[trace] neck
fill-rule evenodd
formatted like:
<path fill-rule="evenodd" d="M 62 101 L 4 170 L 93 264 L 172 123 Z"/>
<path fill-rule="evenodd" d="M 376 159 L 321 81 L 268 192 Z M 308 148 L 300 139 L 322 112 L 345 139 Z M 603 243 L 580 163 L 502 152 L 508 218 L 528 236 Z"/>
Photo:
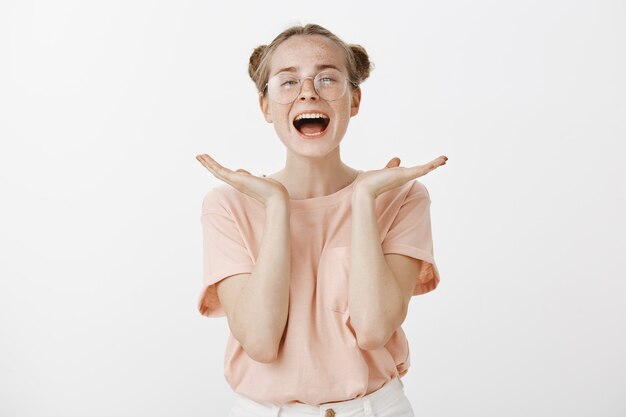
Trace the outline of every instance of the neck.
<path fill-rule="evenodd" d="M 346 165 L 341 161 L 338 147 L 335 152 L 326 156 L 317 158 L 307 157 L 288 153 L 285 168 L 274 175 L 270 176 L 283 184 L 288 191 L 291 199 L 303 199 L 319 197 L 334 193 L 347 186 L 356 178 L 358 171 Z"/>

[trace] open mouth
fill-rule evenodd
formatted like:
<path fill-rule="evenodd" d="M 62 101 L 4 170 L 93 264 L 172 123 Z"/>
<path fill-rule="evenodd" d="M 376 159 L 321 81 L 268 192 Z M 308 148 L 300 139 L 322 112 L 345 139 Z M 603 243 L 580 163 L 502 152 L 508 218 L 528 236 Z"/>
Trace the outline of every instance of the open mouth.
<path fill-rule="evenodd" d="M 329 125 L 330 119 L 327 115 L 317 112 L 310 113 L 304 113 L 300 114 L 294 119 L 293 124 L 298 131 L 305 136 L 309 136 L 313 137 L 321 135 Z"/>

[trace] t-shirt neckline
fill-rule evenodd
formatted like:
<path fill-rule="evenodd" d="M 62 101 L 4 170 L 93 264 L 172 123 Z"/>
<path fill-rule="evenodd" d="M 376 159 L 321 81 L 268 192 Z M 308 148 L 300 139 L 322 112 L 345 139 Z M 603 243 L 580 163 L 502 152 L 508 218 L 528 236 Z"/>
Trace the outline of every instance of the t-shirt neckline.
<path fill-rule="evenodd" d="M 324 207 L 334 205 L 341 201 L 346 195 L 350 194 L 356 181 L 364 171 L 362 170 L 358 170 L 357 175 L 351 183 L 333 193 L 323 196 L 301 199 L 289 199 L 291 209 L 304 209 Z"/>

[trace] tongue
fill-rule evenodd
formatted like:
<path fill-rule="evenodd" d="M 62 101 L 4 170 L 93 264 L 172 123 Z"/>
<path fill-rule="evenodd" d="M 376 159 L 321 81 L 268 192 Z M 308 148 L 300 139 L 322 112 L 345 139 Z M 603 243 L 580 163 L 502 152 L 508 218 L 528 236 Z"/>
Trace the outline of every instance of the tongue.
<path fill-rule="evenodd" d="M 324 123 L 322 122 L 315 122 L 311 121 L 313 122 L 303 122 L 299 129 L 301 133 L 308 134 L 314 134 L 319 133 L 324 130 Z"/>

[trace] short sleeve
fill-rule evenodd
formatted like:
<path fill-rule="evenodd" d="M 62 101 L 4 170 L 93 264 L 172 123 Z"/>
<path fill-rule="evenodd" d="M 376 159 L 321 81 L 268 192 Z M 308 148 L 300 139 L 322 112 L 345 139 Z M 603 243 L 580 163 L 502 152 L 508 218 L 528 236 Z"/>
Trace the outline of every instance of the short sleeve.
<path fill-rule="evenodd" d="M 203 284 L 198 303 L 198 309 L 201 314 L 207 317 L 217 317 L 226 316 L 218 297 L 215 284 L 224 278 L 241 273 L 251 273 L 255 267 L 244 241 L 243 236 L 232 214 L 223 203 L 219 196 L 219 192 L 214 188 L 206 194 L 203 201 L 201 213 L 201 221 L 203 237 Z"/>
<path fill-rule="evenodd" d="M 430 213 L 430 196 L 425 186 L 416 180 L 414 180 L 407 193 L 381 245 L 383 254 L 395 253 L 400 254 L 424 261 L 414 288 L 413 295 L 420 295 L 434 290 L 438 286 L 440 279 L 434 257 Z"/>

